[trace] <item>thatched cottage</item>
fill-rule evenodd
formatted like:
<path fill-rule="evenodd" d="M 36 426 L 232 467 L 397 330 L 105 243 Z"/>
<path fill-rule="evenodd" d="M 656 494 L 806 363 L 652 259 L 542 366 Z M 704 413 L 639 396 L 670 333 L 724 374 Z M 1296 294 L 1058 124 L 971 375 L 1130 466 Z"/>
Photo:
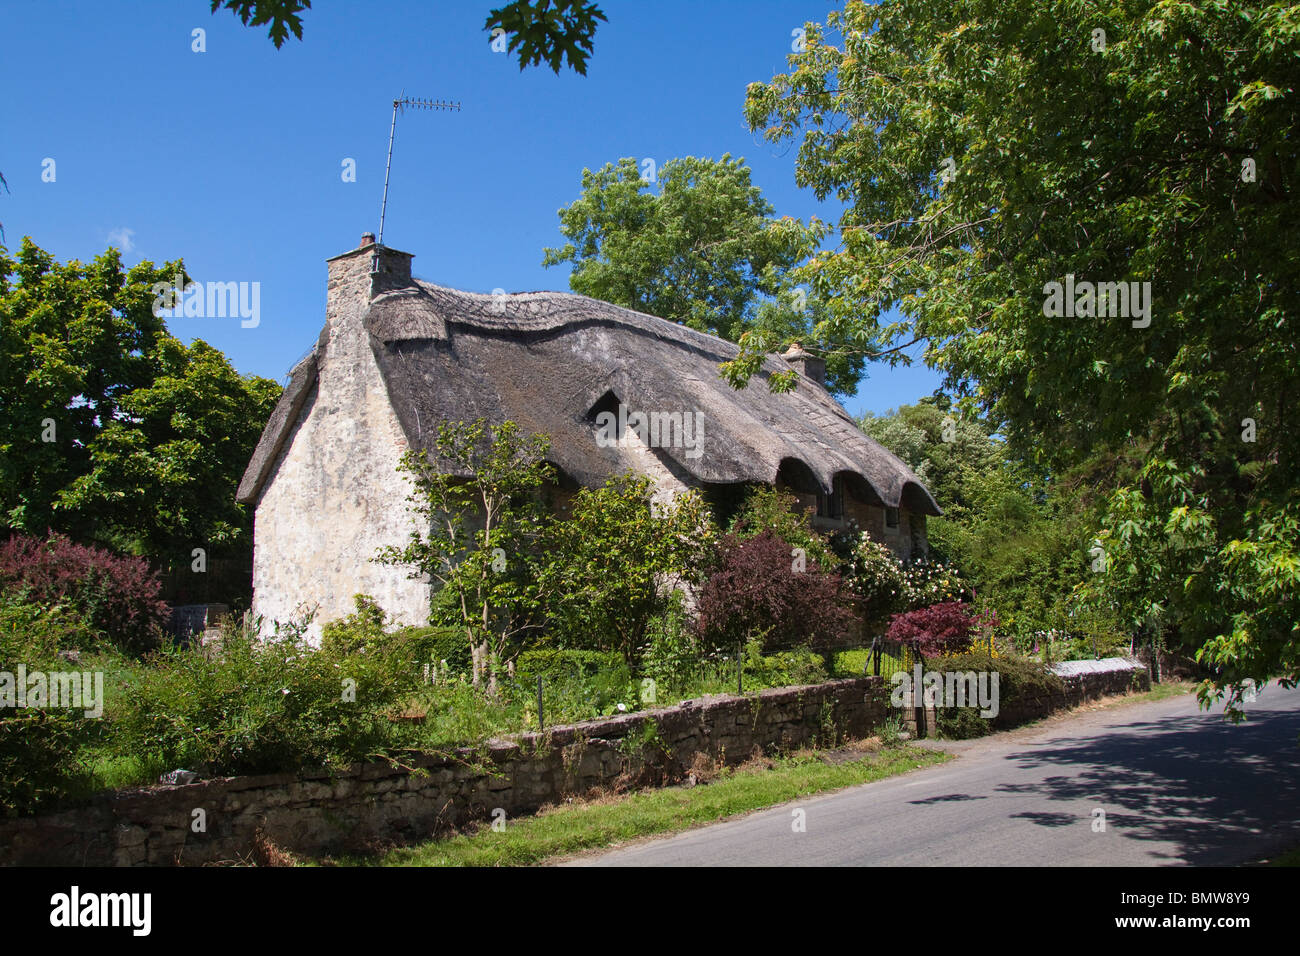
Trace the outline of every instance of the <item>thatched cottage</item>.
<path fill-rule="evenodd" d="M 718 374 L 718 364 L 737 355 L 735 345 L 679 324 L 575 294 L 552 292 L 487 295 L 456 291 L 412 278 L 410 254 L 375 245 L 368 233 L 358 248 L 330 259 L 326 322 L 314 350 L 295 367 L 239 486 L 238 499 L 255 507 L 254 612 L 269 620 L 289 621 L 301 607 L 318 606 L 317 623 L 350 613 L 354 593 L 368 593 L 405 623 L 422 623 L 428 614 L 428 586 L 372 559 L 381 546 L 402 544 L 410 533 L 409 484 L 395 469 L 404 450 L 430 447 L 441 421 L 514 419 L 525 430 L 551 436 L 551 458 L 567 487 L 592 486 L 628 469 L 651 475 L 664 492 L 696 487 L 724 514 L 736 505 L 746 482 L 774 483 L 797 494 L 827 528 L 853 520 L 904 558 L 926 552 L 925 516 L 941 514 L 929 491 L 903 462 L 863 433 L 821 385 L 824 363 L 799 349 L 767 359 L 762 374 L 746 390 L 732 390 Z M 794 392 L 773 395 L 763 382 L 768 374 L 792 366 L 802 373 Z"/>

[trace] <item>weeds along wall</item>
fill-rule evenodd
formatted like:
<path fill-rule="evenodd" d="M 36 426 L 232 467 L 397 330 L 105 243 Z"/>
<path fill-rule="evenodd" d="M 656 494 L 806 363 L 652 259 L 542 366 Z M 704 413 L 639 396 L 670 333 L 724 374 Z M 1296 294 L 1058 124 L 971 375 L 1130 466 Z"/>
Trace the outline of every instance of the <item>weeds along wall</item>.
<path fill-rule="evenodd" d="M 760 750 L 768 754 L 868 737 L 892 719 L 917 731 L 916 710 L 891 707 L 891 682 L 878 676 L 767 690 L 745 697 L 719 696 L 684 702 L 668 708 L 564 726 L 440 754 L 409 754 L 399 767 L 386 762 L 358 765 L 336 774 L 276 774 L 213 779 L 184 786 L 118 791 L 97 796 L 85 805 L 41 816 L 0 820 L 0 865 L 189 865 L 250 859 L 260 838 L 300 854 L 360 851 L 379 845 L 412 842 L 504 812 L 507 818 L 528 814 L 547 804 L 598 790 L 668 783 L 685 778 L 700 753 L 721 764 L 736 765 Z M 1033 719 L 1108 694 L 1150 689 L 1148 673 L 1139 663 L 1115 661 L 1096 672 L 1062 675 L 1054 692 L 1023 700 L 998 723 Z"/>
<path fill-rule="evenodd" d="M 248 859 L 259 836 L 295 853 L 358 851 L 377 844 L 409 842 L 476 821 L 491 820 L 496 809 L 511 817 L 531 813 L 543 805 L 596 790 L 681 780 L 700 753 L 730 766 L 750 758 L 756 749 L 769 753 L 868 736 L 892 714 L 886 681 L 872 677 L 764 691 L 751 696 L 706 698 L 663 709 L 551 729 L 443 754 L 410 754 L 403 768 L 385 762 L 355 766 L 337 774 L 278 774 L 214 779 L 185 786 L 119 791 L 96 797 L 89 804 L 40 817 L 0 820 L 0 863 L 7 865 L 155 865 L 198 864 Z"/>

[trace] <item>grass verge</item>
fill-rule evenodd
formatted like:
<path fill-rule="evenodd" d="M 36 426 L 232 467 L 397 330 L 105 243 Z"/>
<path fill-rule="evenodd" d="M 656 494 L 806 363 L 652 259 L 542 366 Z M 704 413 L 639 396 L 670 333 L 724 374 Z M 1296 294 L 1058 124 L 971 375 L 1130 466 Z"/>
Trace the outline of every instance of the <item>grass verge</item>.
<path fill-rule="evenodd" d="M 390 851 L 378 857 L 332 861 L 348 865 L 389 866 L 514 866 L 538 864 L 552 858 L 653 835 L 679 831 L 808 796 L 886 778 L 950 759 L 945 753 L 904 746 L 867 749 L 865 742 L 860 756 L 836 751 L 834 762 L 813 751 L 783 757 L 756 760 L 735 768 L 722 769 L 711 782 L 693 787 L 671 787 L 569 803 L 507 823 L 505 830 L 497 833 L 487 825 L 477 831 Z"/>
<path fill-rule="evenodd" d="M 1171 680 L 1157 684 L 1152 684 L 1151 690 L 1130 696 L 1128 700 L 1135 702 L 1154 702 L 1189 693 L 1194 692 L 1198 685 L 1194 682 L 1178 680 Z"/>

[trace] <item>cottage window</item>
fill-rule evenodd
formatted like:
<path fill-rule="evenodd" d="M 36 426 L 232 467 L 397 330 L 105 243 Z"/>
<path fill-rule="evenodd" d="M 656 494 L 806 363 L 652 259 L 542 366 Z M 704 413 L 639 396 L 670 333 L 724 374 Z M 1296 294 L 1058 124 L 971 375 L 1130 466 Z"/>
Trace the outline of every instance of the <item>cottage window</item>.
<path fill-rule="evenodd" d="M 899 526 L 899 509 L 896 507 L 885 507 L 885 519 L 887 527 L 896 528 Z"/>
<path fill-rule="evenodd" d="M 844 495 L 843 479 L 837 475 L 832 482 L 832 489 L 829 495 L 819 492 L 817 496 L 817 517 L 836 519 L 842 518 L 844 513 L 844 507 L 843 503 Z"/>

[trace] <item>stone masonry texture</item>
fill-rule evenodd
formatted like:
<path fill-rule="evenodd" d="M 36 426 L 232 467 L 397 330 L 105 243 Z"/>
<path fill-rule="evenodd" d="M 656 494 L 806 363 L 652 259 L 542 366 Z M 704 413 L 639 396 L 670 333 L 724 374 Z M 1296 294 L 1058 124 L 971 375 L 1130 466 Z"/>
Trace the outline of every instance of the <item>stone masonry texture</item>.
<path fill-rule="evenodd" d="M 302 855 L 358 850 L 421 840 L 473 822 L 489 820 L 498 807 L 510 818 L 534 812 L 542 806 L 597 790 L 669 783 L 685 778 L 698 753 L 730 766 L 745 761 L 757 750 L 768 754 L 869 736 L 892 715 L 889 682 L 874 676 L 764 691 L 743 697 L 719 696 L 683 702 L 671 707 L 564 726 L 437 754 L 407 754 L 397 767 L 386 762 L 356 765 L 340 771 L 219 778 L 183 785 L 102 793 L 84 804 L 41 816 L 0 820 L 0 865 L 130 866 L 195 865 L 249 859 L 259 835 L 277 846 Z M 1145 670 L 1063 677 L 1066 693 L 1020 706 L 1017 718 L 1028 719 L 1105 694 L 1150 686 Z M 915 726 L 913 711 L 902 716 Z"/>

